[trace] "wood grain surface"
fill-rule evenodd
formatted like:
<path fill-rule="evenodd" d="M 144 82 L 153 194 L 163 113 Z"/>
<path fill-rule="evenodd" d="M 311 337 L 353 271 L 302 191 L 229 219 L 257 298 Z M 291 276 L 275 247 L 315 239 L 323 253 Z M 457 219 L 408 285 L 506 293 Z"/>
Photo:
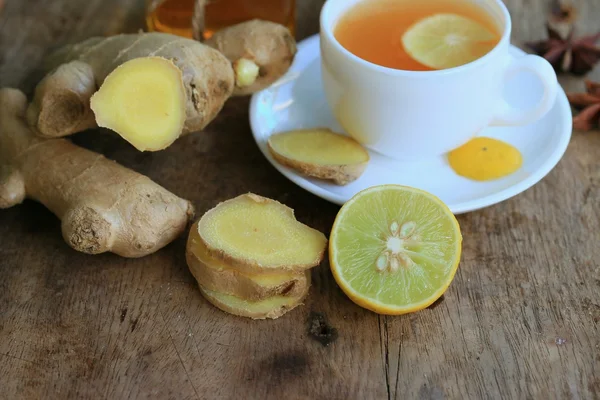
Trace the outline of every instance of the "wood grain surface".
<path fill-rule="evenodd" d="M 257 322 L 225 314 L 207 303 L 201 296 L 184 260 L 184 236 L 152 256 L 130 261 L 110 254 L 89 256 L 72 251 L 61 238 L 59 221 L 42 206 L 30 201 L 0 213 L 0 399 L 132 399 L 137 398 L 182 399 L 248 398 L 253 399 L 599 399 L 600 391 L 600 132 L 575 132 L 565 157 L 541 183 L 506 202 L 459 217 L 464 237 L 463 258 L 455 279 L 441 302 L 428 310 L 400 317 L 379 316 L 354 305 L 334 284 L 327 260 L 313 271 L 313 285 L 305 305 L 277 320 Z M 282 201 L 296 210 L 298 219 L 328 234 L 339 208 L 300 189 L 284 178 L 264 159 L 252 139 L 248 121 L 248 98 L 232 99 L 205 132 L 184 137 L 166 151 L 141 154 L 114 135 L 85 132 L 72 140 L 145 174 L 178 195 L 192 201 L 200 214 L 221 201 L 249 191 Z M 48 50 L 59 44 L 96 36 L 143 29 L 143 0 L 7 0 L 0 14 L 0 85 L 32 90 L 29 75 Z M 517 44 L 544 37 L 544 21 L 550 0 L 507 0 L 514 22 L 513 41 Z M 317 32 L 321 0 L 298 0 L 298 40 Z M 310 312 L 323 313 L 339 335 L 328 347 L 310 338 L 307 331 Z M 578 0 L 580 34 L 600 30 L 600 1 Z M 560 81 L 567 90 L 582 90 L 582 79 L 562 76 Z M 600 68 L 588 76 L 600 80 Z"/>

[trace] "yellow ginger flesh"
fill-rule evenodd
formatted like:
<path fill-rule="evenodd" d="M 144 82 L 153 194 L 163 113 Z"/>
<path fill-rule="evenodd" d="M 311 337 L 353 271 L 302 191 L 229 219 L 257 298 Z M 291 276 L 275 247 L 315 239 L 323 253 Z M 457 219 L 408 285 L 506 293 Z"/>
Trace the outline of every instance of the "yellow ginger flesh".
<path fill-rule="evenodd" d="M 234 310 L 245 311 L 254 314 L 265 314 L 282 307 L 289 307 L 293 306 L 299 302 L 302 298 L 297 298 L 282 296 L 276 296 L 262 300 L 256 301 L 249 301 L 238 297 L 209 290 L 201 287 L 200 289 L 203 294 L 211 299 L 219 302 Z"/>
<path fill-rule="evenodd" d="M 119 66 L 108 76 L 99 90 L 92 96 L 90 104 L 99 126 L 108 128 L 120 133 L 121 136 L 139 150 L 160 150 L 166 148 L 178 138 L 183 128 L 186 117 L 185 111 L 186 97 L 181 70 L 169 60 L 159 57 L 146 57 L 131 60 Z"/>
<path fill-rule="evenodd" d="M 251 194 L 247 194 L 222 203 L 204 215 L 199 224 L 199 233 L 209 249 L 224 254 L 239 263 L 259 266 L 265 268 L 307 269 L 318 264 L 322 257 L 327 241 L 322 233 L 297 221 L 291 209 L 275 201 Z"/>
<path fill-rule="evenodd" d="M 244 273 L 239 271 L 235 268 L 233 268 L 236 272 L 241 274 L 261 286 L 267 287 L 280 285 L 290 281 L 297 277 L 298 273 L 286 272 L 259 274 Z M 205 267 L 218 271 L 225 271 L 223 270 L 233 269 L 223 261 L 210 256 L 207 248 L 201 240 L 192 240 L 192 244 L 191 251 L 198 260 L 202 262 Z M 197 231 L 190 233 L 195 236 L 198 235 Z"/>
<path fill-rule="evenodd" d="M 273 135 L 269 140 L 269 144 L 273 150 L 286 158 L 306 163 L 321 165 L 344 165 L 364 163 L 370 159 L 367 151 L 362 146 L 352 139 L 325 129 L 313 129 L 311 130 L 300 130 L 287 132 Z"/>

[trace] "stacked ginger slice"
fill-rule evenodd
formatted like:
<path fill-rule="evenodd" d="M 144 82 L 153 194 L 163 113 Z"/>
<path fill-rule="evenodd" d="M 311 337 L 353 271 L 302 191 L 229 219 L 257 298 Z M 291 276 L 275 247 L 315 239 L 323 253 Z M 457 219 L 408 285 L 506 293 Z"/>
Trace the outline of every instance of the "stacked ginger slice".
<path fill-rule="evenodd" d="M 206 213 L 190 230 L 186 253 L 188 266 L 198 283 L 203 296 L 214 305 L 224 311 L 237 315 L 256 319 L 277 318 L 301 304 L 308 293 L 310 285 L 310 269 L 321 263 L 328 241 L 322 233 L 297 221 L 292 210 L 279 202 L 250 193 L 225 201 Z"/>
<path fill-rule="evenodd" d="M 328 241 L 323 234 L 297 221 L 291 209 L 276 201 L 252 194 L 246 194 L 224 202 L 207 212 L 190 230 L 187 248 L 187 260 L 190 270 L 196 279 L 205 298 L 217 307 L 229 313 L 256 319 L 277 318 L 301 304 L 310 287 L 310 269 L 321 262 Z"/>

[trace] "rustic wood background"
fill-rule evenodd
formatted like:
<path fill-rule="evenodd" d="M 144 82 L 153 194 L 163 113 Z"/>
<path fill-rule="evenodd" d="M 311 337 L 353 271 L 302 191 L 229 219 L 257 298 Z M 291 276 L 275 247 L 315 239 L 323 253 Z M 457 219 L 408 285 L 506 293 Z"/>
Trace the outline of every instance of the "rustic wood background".
<path fill-rule="evenodd" d="M 278 320 L 257 322 L 225 314 L 207 303 L 197 289 L 184 260 L 185 237 L 146 259 L 128 260 L 112 255 L 87 256 L 73 251 L 61 239 L 59 221 L 42 206 L 31 201 L 0 213 L 0 399 L 132 398 L 207 399 L 225 398 L 388 399 L 496 398 L 579 399 L 600 398 L 600 132 L 596 132 L 575 132 L 564 159 L 540 184 L 508 201 L 458 218 L 464 234 L 463 259 L 453 284 L 437 307 L 401 317 L 378 316 L 353 304 L 334 284 L 327 261 L 313 271 L 314 284 L 305 305 Z M 248 98 L 229 101 L 219 118 L 203 133 L 187 136 L 162 153 L 140 153 L 114 136 L 83 133 L 73 139 L 145 174 L 182 197 L 192 200 L 200 214 L 220 201 L 248 191 L 281 200 L 296 210 L 299 220 L 328 233 L 339 208 L 292 185 L 267 163 L 253 142 L 248 122 Z M 7 0 L 0 15 L 0 85 L 32 89 L 26 78 L 50 47 L 64 42 L 143 28 L 143 0 Z M 544 22 L 550 0 L 507 0 L 514 19 L 514 43 L 545 37 Z M 311 311 L 323 313 L 340 335 L 328 348 L 307 336 L 307 320 Z M 298 0 L 298 40 L 317 32 L 321 0 Z M 578 0 L 580 34 L 600 30 L 600 1 Z M 567 90 L 582 90 L 582 79 L 562 77 L 561 82 Z M 588 76 L 600 80 L 600 68 Z"/>

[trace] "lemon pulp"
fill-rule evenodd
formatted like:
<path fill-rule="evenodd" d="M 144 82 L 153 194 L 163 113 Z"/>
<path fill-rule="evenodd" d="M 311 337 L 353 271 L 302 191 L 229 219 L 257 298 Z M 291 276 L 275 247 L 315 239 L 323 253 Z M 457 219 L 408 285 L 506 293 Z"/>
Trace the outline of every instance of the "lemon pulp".
<path fill-rule="evenodd" d="M 476 21 L 460 15 L 449 13 L 440 13 L 423 19 L 417 22 L 408 29 L 401 38 L 405 51 L 415 60 L 433 69 L 443 69 L 455 67 L 474 61 L 487 53 L 498 43 L 500 36 L 496 33 L 489 30 L 484 26 Z"/>
<path fill-rule="evenodd" d="M 330 261 L 332 272 L 339 286 L 356 303 L 375 312 L 386 314 L 401 314 L 419 310 L 431 304 L 443 294 L 453 279 L 460 259 L 462 238 L 457 220 L 443 202 L 429 193 L 416 189 L 398 185 L 383 185 L 367 189 L 357 194 L 343 206 L 336 218 L 330 239 Z"/>
<path fill-rule="evenodd" d="M 484 137 L 477 137 L 449 153 L 448 158 L 449 164 L 457 174 L 474 180 L 483 181 L 497 179 L 511 174 L 517 171 L 521 166 L 523 161 L 522 156 L 518 149 L 507 143 L 496 139 Z"/>

